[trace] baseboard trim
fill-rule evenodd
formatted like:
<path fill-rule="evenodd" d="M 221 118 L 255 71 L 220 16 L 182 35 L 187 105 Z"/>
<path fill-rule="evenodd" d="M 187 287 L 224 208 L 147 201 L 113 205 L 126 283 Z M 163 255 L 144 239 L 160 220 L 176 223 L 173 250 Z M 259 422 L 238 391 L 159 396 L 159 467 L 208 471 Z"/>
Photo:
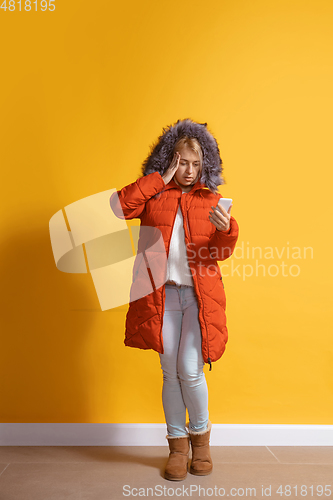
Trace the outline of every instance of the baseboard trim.
<path fill-rule="evenodd" d="M 167 446 L 166 436 L 166 424 L 132 424 L 61 423 L 1 423 L 0 428 L 0 446 Z M 211 446 L 333 446 L 333 425 L 288 425 L 254 424 L 212 424 Z"/>

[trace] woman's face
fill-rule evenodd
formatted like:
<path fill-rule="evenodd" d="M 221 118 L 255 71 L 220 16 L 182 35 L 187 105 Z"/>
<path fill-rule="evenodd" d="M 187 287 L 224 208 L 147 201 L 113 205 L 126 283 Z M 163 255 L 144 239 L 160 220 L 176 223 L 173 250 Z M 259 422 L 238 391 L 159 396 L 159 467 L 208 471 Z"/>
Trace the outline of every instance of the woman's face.
<path fill-rule="evenodd" d="M 200 164 L 200 159 L 198 153 L 197 153 L 187 146 L 185 145 L 178 149 L 178 151 L 180 154 L 180 159 L 178 168 L 173 178 L 174 181 L 184 190 L 189 191 L 191 188 L 197 181 L 200 177 L 201 172 L 202 168 Z"/>

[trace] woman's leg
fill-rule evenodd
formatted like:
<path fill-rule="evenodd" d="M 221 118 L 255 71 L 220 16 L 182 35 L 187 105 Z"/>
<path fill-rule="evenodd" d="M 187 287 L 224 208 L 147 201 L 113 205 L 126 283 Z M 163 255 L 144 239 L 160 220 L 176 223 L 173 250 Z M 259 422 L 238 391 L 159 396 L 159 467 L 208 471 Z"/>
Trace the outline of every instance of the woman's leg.
<path fill-rule="evenodd" d="M 163 373 L 163 380 L 162 399 L 167 427 L 168 436 L 173 437 L 178 437 L 187 436 L 186 425 L 186 406 L 185 406 L 180 383 L 177 372 L 177 360 L 180 341 L 183 314 L 181 309 L 180 298 L 177 288 L 169 285 L 165 285 L 165 307 L 162 332 L 163 338 L 164 354 L 160 354 L 160 360 Z"/>
<path fill-rule="evenodd" d="M 180 379 L 183 399 L 188 410 L 190 423 L 188 429 L 197 432 L 207 429 L 209 417 L 208 406 L 208 390 L 205 375 L 203 371 L 204 362 L 202 355 L 202 339 L 201 328 L 198 316 L 199 310 L 196 296 L 193 287 L 186 287 L 181 289 L 181 303 L 183 314 L 181 335 L 178 353 L 178 375 Z"/>

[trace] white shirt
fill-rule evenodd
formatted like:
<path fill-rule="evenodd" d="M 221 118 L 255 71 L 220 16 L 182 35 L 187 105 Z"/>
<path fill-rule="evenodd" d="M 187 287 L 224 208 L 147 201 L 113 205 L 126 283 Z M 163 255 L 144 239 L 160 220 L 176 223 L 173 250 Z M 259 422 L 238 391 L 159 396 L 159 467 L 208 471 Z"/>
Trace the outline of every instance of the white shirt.
<path fill-rule="evenodd" d="M 166 281 L 175 281 L 179 285 L 183 284 L 185 285 L 194 286 L 193 278 L 188 264 L 188 260 L 186 250 L 184 227 L 182 213 L 179 205 L 177 212 L 172 232 L 167 263 L 167 270 Z"/>

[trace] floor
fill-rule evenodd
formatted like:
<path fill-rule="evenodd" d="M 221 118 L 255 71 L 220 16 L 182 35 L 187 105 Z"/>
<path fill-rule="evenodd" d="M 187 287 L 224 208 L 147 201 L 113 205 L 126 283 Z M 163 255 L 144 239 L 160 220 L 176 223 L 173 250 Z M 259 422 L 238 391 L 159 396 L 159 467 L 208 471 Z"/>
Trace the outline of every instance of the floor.
<path fill-rule="evenodd" d="M 9 446 L 0 448 L 0 500 L 115 500 L 134 497 L 183 498 L 253 497 L 278 499 L 323 498 L 333 498 L 333 447 L 255 447 L 251 446 L 223 447 L 210 447 L 214 468 L 212 475 L 200 477 L 189 474 L 183 482 L 168 481 L 163 478 L 163 472 L 168 456 L 168 447 L 130 447 Z"/>

